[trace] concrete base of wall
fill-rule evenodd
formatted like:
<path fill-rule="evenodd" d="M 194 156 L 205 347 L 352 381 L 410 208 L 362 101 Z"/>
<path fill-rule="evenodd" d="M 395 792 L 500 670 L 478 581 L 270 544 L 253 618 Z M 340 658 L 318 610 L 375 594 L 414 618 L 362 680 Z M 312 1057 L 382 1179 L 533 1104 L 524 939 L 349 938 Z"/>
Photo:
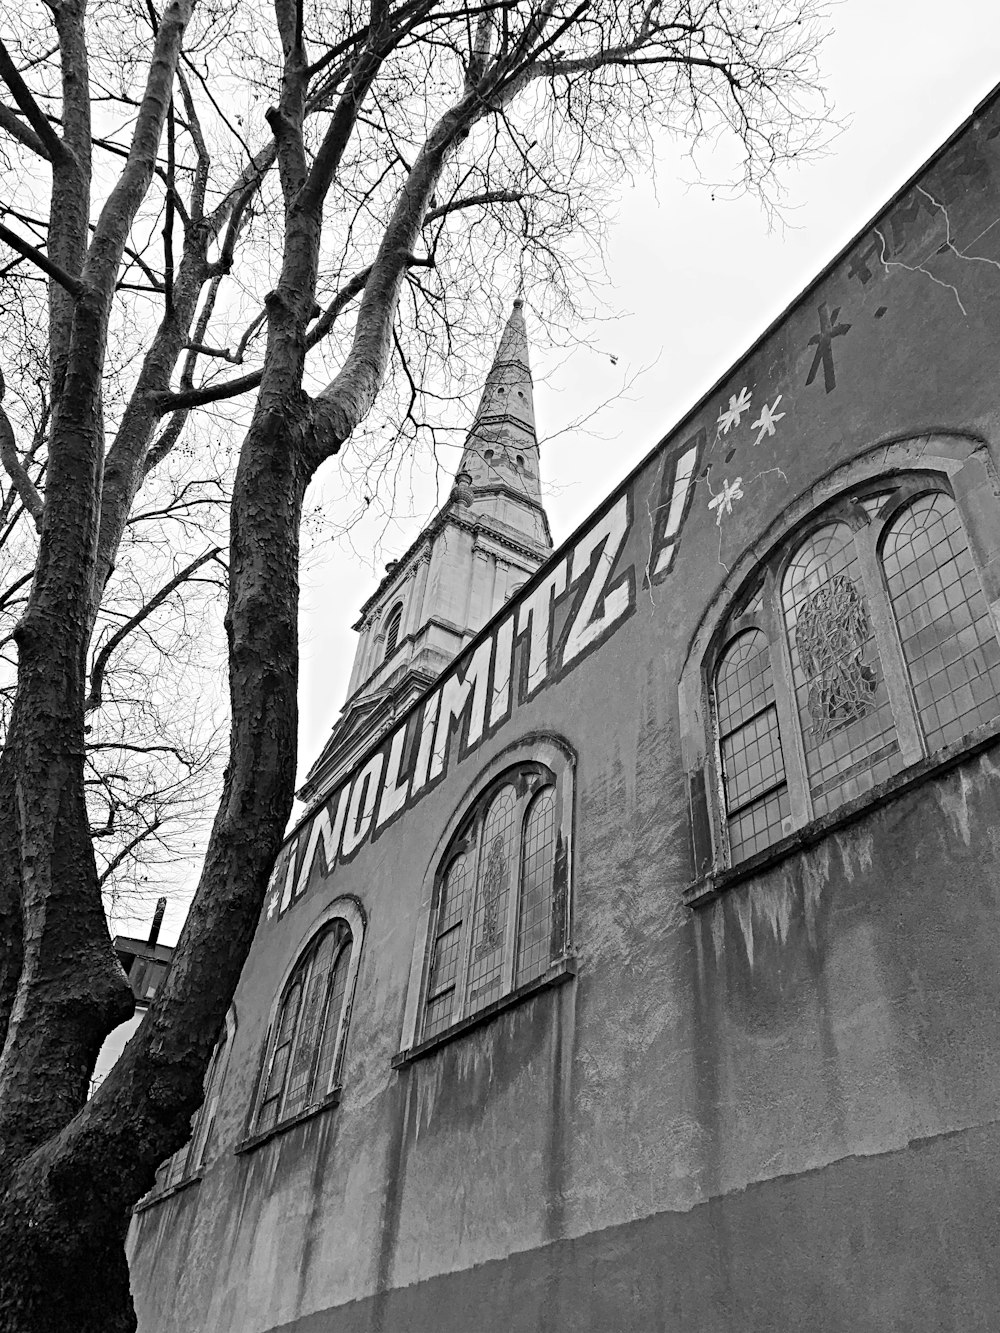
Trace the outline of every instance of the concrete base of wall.
<path fill-rule="evenodd" d="M 849 1158 L 810 1173 L 762 1183 L 681 1214 L 662 1214 L 319 1312 L 281 1326 L 280 1333 L 596 1333 L 851 1333 L 975 1333 L 995 1333 L 1000 1313 L 1000 1124 L 923 1141 L 898 1152 L 869 1158 Z"/>

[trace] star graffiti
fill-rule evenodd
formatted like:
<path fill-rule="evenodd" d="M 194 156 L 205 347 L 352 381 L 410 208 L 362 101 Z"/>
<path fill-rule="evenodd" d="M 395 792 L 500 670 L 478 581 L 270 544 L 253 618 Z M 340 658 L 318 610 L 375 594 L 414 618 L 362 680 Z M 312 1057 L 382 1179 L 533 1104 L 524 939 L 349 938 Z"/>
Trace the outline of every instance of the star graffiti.
<path fill-rule="evenodd" d="M 836 386 L 836 376 L 833 349 L 833 339 L 846 335 L 852 326 L 848 323 L 839 322 L 840 306 L 830 312 L 826 303 L 821 303 L 818 308 L 820 331 L 808 340 L 807 346 L 816 346 L 816 351 L 806 381 L 807 386 L 812 384 L 821 364 L 823 368 L 825 389 L 828 394 Z"/>
<path fill-rule="evenodd" d="M 721 526 L 723 514 L 731 514 L 734 501 L 743 498 L 742 477 L 738 476 L 731 482 L 724 480 L 720 491 L 709 501 L 709 509 L 717 509 L 716 521 L 717 526 Z"/>
<path fill-rule="evenodd" d="M 766 436 L 774 436 L 776 423 L 785 417 L 786 413 L 776 410 L 782 399 L 782 395 L 780 393 L 776 398 L 773 405 L 769 406 L 765 403 L 758 418 L 751 422 L 751 428 L 759 431 L 754 443 L 755 447 L 760 444 L 762 439 Z"/>
<path fill-rule="evenodd" d="M 743 414 L 749 411 L 752 394 L 745 386 L 738 395 L 730 395 L 729 400 L 729 406 L 720 413 L 718 419 L 718 425 L 721 434 L 728 434 L 730 428 L 739 426 Z"/>

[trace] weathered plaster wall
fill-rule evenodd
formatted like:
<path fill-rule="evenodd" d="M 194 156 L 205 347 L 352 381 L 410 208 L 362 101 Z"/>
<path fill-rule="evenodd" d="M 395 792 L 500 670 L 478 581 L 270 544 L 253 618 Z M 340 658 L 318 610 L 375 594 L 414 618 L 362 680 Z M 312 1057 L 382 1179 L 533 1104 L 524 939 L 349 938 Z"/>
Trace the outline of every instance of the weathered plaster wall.
<path fill-rule="evenodd" d="M 397 1330 L 988 1329 L 997 1304 L 997 1106 L 1000 1102 L 999 746 L 988 745 L 693 912 L 680 899 L 693 873 L 677 687 L 691 641 L 728 571 L 788 505 L 831 470 L 892 439 L 966 438 L 994 457 L 1000 441 L 996 356 L 1000 327 L 1000 117 L 993 104 L 835 264 L 597 516 L 603 547 L 585 526 L 521 593 L 513 615 L 563 569 L 532 691 L 460 750 L 457 736 L 440 781 L 418 781 L 416 738 L 403 749 L 408 809 L 381 827 L 373 814 L 356 853 L 302 867 L 303 835 L 279 870 L 236 1001 L 239 1025 L 218 1112 L 215 1155 L 202 1180 L 138 1214 L 132 1238 L 133 1274 L 142 1333 Z M 534 732 L 562 737 L 577 756 L 573 865 L 575 977 L 397 1072 L 390 1061 L 402 1043 L 411 961 L 425 930 L 429 877 L 444 829 L 495 755 Z M 238 1155 L 265 1033 L 282 978 L 332 900 L 351 894 L 368 916 L 339 1106 Z M 493 678 L 500 670 L 500 619 L 476 642 L 493 642 Z M 402 723 L 418 734 L 430 701 Z M 987 469 L 982 504 L 1000 504 Z M 681 464 L 698 449 L 689 484 Z M 594 623 L 593 643 L 570 647 Z M 528 672 L 526 636 L 516 664 Z"/>

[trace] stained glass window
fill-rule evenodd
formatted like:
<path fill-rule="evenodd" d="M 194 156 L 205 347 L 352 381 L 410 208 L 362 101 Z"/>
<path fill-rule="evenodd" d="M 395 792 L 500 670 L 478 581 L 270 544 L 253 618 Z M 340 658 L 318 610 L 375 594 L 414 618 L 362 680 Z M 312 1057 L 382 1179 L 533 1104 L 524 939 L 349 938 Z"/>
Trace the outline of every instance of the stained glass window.
<path fill-rule="evenodd" d="M 461 853 L 451 861 L 440 883 L 436 933 L 433 940 L 427 987 L 423 1037 L 429 1038 L 450 1026 L 457 999 L 457 987 L 464 906 L 473 871 L 473 859 L 470 853 Z"/>
<path fill-rule="evenodd" d="M 322 1100 L 330 1090 L 343 1043 L 345 997 L 352 942 L 350 929 L 339 919 L 328 926 L 311 945 L 295 969 L 279 1008 L 262 1092 L 253 1130 L 260 1133 Z"/>
<path fill-rule="evenodd" d="M 864 589 L 859 556 L 851 527 L 841 521 L 815 531 L 797 551 L 784 576 L 782 599 L 796 698 L 814 814 L 819 815 L 864 792 L 899 769 L 901 761 L 894 719 Z"/>
<path fill-rule="evenodd" d="M 778 725 L 768 640 L 762 629 L 751 629 L 737 636 L 723 652 L 716 671 L 715 697 L 731 858 L 737 860 L 745 859 L 781 836 L 782 823 L 789 813 L 788 793 Z"/>
<path fill-rule="evenodd" d="M 980 725 L 1000 716 L 1000 646 L 953 498 L 938 491 L 918 497 L 890 522 L 882 550 L 884 572 L 921 725 L 930 750 L 952 743 Z"/>
<path fill-rule="evenodd" d="M 502 789 L 491 804 L 484 822 L 479 852 L 479 869 L 475 909 L 472 925 L 471 952 L 468 980 L 467 1006 L 470 1011 L 480 1008 L 497 998 L 503 988 L 504 951 L 512 873 L 516 868 L 514 849 L 515 818 L 518 804 L 514 787 L 507 786 Z"/>
<path fill-rule="evenodd" d="M 565 948 L 565 884 L 559 897 L 556 886 L 558 786 L 553 774 L 539 764 L 525 764 L 489 787 L 465 814 L 459 834 L 442 861 L 429 945 L 420 1040 L 429 1040 L 467 1016 L 485 1008 L 515 988 L 541 977 Z"/>
<path fill-rule="evenodd" d="M 552 958 L 552 898 L 555 849 L 555 802 L 553 788 L 547 787 L 534 797 L 524 823 L 522 838 L 522 880 L 518 916 L 515 975 L 515 985 L 525 984 L 545 971 Z"/>
<path fill-rule="evenodd" d="M 718 736 L 718 755 L 730 864 L 739 863 L 789 831 L 856 798 L 910 765 L 1000 718 L 1000 642 L 957 503 L 938 478 L 900 474 L 832 501 L 826 522 L 797 545 L 788 561 L 779 547 L 772 552 L 762 594 L 734 603 L 733 624 L 742 631 L 731 638 L 714 664 L 712 680 Z M 773 672 L 790 668 L 790 678 L 776 691 Z M 784 644 L 767 628 L 781 625 Z"/>
<path fill-rule="evenodd" d="M 260 1131 L 269 1128 L 278 1120 L 278 1108 L 283 1091 L 297 1023 L 303 983 L 297 978 L 289 988 L 282 1003 L 277 1023 L 273 1051 L 255 1128 Z"/>

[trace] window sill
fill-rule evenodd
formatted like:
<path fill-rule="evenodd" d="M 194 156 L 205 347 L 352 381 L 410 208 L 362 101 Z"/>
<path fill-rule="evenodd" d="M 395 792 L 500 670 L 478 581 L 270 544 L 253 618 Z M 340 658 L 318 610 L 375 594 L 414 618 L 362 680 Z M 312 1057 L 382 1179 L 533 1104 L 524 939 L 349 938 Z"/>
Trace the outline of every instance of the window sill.
<path fill-rule="evenodd" d="M 575 957 L 568 956 L 551 965 L 542 976 L 511 991 L 488 1006 L 461 1020 L 446 1030 L 425 1041 L 397 1053 L 392 1059 L 392 1068 L 401 1069 L 432 1053 L 532 996 L 570 981 L 576 976 L 577 964 Z"/>
<path fill-rule="evenodd" d="M 247 1136 L 235 1147 L 234 1152 L 238 1155 L 252 1151 L 266 1142 L 338 1105 L 341 1101 L 342 1089 L 339 1085 L 330 1091 L 323 1100 L 274 1125 L 263 1131 Z"/>
<path fill-rule="evenodd" d="M 138 1214 L 182 1192 L 191 1186 L 201 1182 L 202 1174 L 200 1170 L 166 1188 L 154 1192 L 152 1191 L 137 1202 L 132 1209 L 133 1213 Z"/>
<path fill-rule="evenodd" d="M 865 817 L 870 813 L 899 798 L 931 777 L 940 776 L 992 746 L 1000 736 L 1000 721 L 987 724 L 931 757 L 926 758 L 834 811 L 807 824 L 736 866 L 716 869 L 683 890 L 683 901 L 692 908 L 707 906 L 729 889 L 774 867 L 792 856 L 813 846 L 834 832 Z"/>

